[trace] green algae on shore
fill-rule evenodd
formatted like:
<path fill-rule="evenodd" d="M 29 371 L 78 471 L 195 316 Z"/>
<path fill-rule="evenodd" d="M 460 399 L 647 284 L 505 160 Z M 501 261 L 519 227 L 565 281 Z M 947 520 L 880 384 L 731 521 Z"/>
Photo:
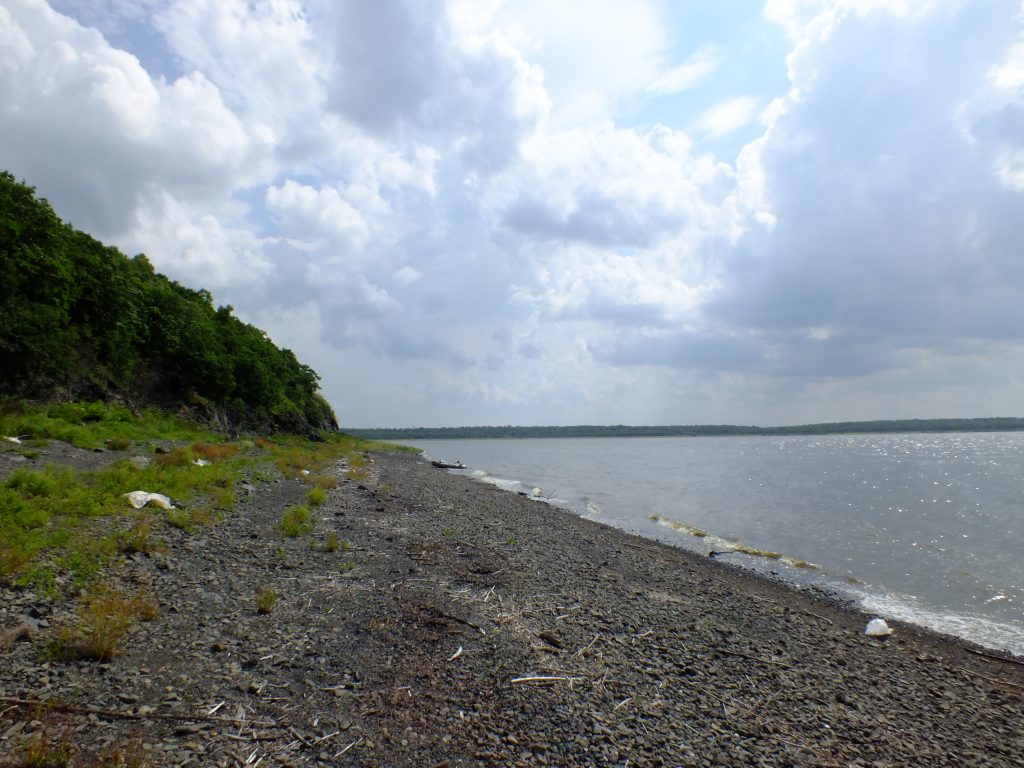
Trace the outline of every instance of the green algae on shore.
<path fill-rule="evenodd" d="M 778 552 L 760 549 L 738 542 L 712 535 L 706 530 L 657 514 L 650 514 L 649 519 L 673 530 L 698 538 L 704 539 L 714 551 L 743 554 L 781 562 L 795 568 L 820 570 L 820 566 L 805 560 L 788 556 Z"/>

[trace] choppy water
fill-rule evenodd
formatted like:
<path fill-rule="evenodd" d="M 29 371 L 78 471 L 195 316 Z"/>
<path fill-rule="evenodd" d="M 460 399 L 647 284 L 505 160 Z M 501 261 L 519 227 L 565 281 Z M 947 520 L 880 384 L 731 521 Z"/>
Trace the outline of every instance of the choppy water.
<path fill-rule="evenodd" d="M 910 621 L 1024 655 L 1024 433 L 955 433 L 915 435 L 408 441 L 434 458 L 461 459 L 478 478 L 516 491 L 533 492 L 592 519 L 698 551 L 759 550 L 764 554 L 729 553 L 723 558 L 803 583 L 816 583 L 851 596 L 878 615 Z M 816 564 L 818 569 L 793 567 L 801 561 Z"/>

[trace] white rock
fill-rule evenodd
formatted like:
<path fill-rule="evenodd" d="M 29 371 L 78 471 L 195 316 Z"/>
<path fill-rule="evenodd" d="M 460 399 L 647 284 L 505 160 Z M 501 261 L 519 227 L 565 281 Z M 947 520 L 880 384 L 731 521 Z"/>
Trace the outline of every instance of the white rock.
<path fill-rule="evenodd" d="M 874 618 L 868 622 L 864 633 L 869 636 L 874 636 L 878 637 L 891 635 L 893 631 L 884 619 L 880 618 Z"/>
<path fill-rule="evenodd" d="M 201 458 L 196 458 L 192 463 L 197 466 L 207 466 L 211 463 L 206 460 Z"/>

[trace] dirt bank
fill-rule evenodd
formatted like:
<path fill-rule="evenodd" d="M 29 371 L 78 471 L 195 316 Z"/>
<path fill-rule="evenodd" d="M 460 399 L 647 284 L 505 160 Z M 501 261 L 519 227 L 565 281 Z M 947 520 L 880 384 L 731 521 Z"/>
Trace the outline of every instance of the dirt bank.
<path fill-rule="evenodd" d="M 39 650 L 66 608 L 23 590 L 3 590 L 0 629 L 30 628 L 0 656 L 0 754 L 17 755 L 34 729 L 65 729 L 81 756 L 130 743 L 154 765 L 552 766 L 1024 766 L 1024 666 L 983 656 L 954 642 L 902 626 L 884 640 L 864 637 L 865 616 L 709 560 L 626 534 L 402 456 L 375 456 L 364 479 L 346 480 L 343 466 L 335 469 L 341 483 L 317 509 L 313 533 L 289 540 L 277 528 L 284 506 L 300 498 L 306 487 L 295 481 L 262 482 L 223 523 L 188 534 L 168 528 L 166 552 L 132 556 L 114 576 L 127 589 L 145 588 L 158 604 L 156 619 L 136 625 L 121 653 L 109 662 L 39 662 Z M 271 613 L 258 614 L 254 595 L 260 589 L 277 593 Z M 15 702 L 43 698 L 61 703 L 49 714 Z M 323 545 L 333 530 L 340 544 L 333 552 Z"/>

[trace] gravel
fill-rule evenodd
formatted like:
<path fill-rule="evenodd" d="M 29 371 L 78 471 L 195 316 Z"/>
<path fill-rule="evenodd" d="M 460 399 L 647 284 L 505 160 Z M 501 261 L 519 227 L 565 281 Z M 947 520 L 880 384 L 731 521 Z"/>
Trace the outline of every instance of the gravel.
<path fill-rule="evenodd" d="M 413 456 L 374 454 L 359 481 L 348 480 L 343 463 L 331 469 L 340 483 L 316 509 L 313 533 L 289 540 L 276 528 L 284 507 L 301 499 L 308 486 L 294 480 L 254 482 L 227 520 L 191 533 L 162 528 L 166 552 L 130 556 L 108 576 L 127 590 L 145 589 L 160 607 L 156 619 L 135 626 L 122 652 L 109 662 L 40 662 L 40 650 L 72 605 L 9 586 L 0 590 L 0 628 L 10 641 L 0 653 L 0 755 L 16 756 L 39 730 L 62 728 L 82 761 L 113 746 L 138 748 L 154 766 L 632 766 L 1024 766 L 1024 665 L 983 655 L 959 642 L 897 623 L 890 638 L 865 637 L 867 616 L 814 593 L 797 591 L 723 563 L 626 534 L 532 500 L 434 468 Z M 257 613 L 255 594 L 272 588 L 278 597 L 270 614 Z M 50 713 L 15 701 L 56 702 Z M 323 545 L 333 530 L 341 543 L 333 552 Z"/>

